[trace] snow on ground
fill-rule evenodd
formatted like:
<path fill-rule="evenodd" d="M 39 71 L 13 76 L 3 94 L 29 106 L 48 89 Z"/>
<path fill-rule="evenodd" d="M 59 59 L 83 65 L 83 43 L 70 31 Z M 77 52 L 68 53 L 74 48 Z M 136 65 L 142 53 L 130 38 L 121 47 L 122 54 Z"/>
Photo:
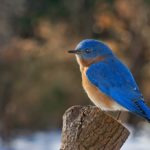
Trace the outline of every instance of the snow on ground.
<path fill-rule="evenodd" d="M 61 131 L 51 131 L 49 132 L 40 132 L 33 134 L 29 136 L 19 136 L 12 140 L 9 144 L 5 145 L 2 144 L 2 141 L 0 141 L 0 150 L 38 150 L 59 150 L 60 146 L 61 138 Z M 150 125 L 146 125 L 148 126 L 144 126 L 142 130 L 134 137 L 131 135 L 121 149 L 122 150 L 150 150 Z M 128 126 L 128 127 L 132 132 L 132 128 Z"/>
<path fill-rule="evenodd" d="M 39 132 L 29 136 L 19 136 L 12 140 L 9 144 L 9 145 L 7 144 L 3 145 L 1 141 L 0 144 L 0 150 L 58 150 L 60 149 L 61 133 L 60 131 L 52 131 L 54 132 L 50 131 L 52 132 Z"/>
<path fill-rule="evenodd" d="M 143 126 L 139 132 L 138 130 L 138 133 L 133 136 L 134 135 L 130 135 L 129 137 L 121 149 L 122 150 L 135 150 L 133 149 L 138 150 L 150 150 L 150 124 L 147 124 L 143 125 Z M 128 129 L 132 132 L 133 129 L 131 127 L 127 126 Z"/>

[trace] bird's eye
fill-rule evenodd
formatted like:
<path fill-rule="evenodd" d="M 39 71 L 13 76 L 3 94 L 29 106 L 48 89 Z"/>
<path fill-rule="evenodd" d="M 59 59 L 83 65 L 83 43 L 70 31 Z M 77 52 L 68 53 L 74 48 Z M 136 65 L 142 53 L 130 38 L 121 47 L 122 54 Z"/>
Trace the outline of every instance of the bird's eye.
<path fill-rule="evenodd" d="M 86 54 L 87 53 L 89 53 L 93 50 L 89 49 L 85 49 Z"/>

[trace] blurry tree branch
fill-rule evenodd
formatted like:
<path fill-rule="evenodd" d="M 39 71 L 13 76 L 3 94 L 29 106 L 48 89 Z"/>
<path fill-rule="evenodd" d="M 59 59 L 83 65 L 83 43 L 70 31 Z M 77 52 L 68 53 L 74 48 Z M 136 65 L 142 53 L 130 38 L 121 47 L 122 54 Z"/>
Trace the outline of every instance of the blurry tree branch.
<path fill-rule="evenodd" d="M 103 112 L 98 108 L 93 106 L 73 106 L 66 111 L 63 117 L 62 141 L 61 150 L 90 150 L 97 150 L 99 149 L 104 150 L 108 149 L 119 150 L 129 136 L 129 131 L 122 125 L 117 121 L 108 115 Z"/>
<path fill-rule="evenodd" d="M 16 17 L 21 16 L 21 15 L 24 11 L 25 0 L 15 0 L 11 1 L 7 0 L 1 0 L 0 3 L 1 3 L 0 8 L 1 12 L 0 10 L 0 46 L 7 44 L 8 44 L 8 41 L 16 34 L 13 29 L 14 28 L 12 27 L 17 25 L 13 25 L 16 18 Z"/>

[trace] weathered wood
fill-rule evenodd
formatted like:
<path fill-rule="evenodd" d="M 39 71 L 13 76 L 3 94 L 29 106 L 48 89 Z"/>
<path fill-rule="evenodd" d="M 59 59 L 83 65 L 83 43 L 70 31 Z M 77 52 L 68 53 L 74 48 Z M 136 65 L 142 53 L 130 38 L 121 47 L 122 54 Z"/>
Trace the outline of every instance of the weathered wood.
<path fill-rule="evenodd" d="M 62 138 L 61 150 L 119 150 L 129 136 L 129 131 L 121 124 L 116 120 L 102 111 L 98 108 L 94 106 L 73 106 L 66 111 L 63 117 L 63 121 Z"/>

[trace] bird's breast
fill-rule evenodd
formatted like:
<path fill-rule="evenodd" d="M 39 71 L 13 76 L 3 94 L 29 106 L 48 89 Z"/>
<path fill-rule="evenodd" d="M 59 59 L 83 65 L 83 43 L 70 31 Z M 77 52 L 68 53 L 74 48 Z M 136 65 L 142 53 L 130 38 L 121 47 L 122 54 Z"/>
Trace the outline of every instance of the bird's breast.
<path fill-rule="evenodd" d="M 89 81 L 86 75 L 86 70 L 87 72 L 88 67 L 84 67 L 81 71 L 82 75 L 82 84 L 88 96 L 94 104 L 98 107 L 99 107 L 104 110 L 115 110 L 113 109 L 118 110 L 123 109 L 122 107 L 109 97 L 103 93 L 94 85 Z"/>

